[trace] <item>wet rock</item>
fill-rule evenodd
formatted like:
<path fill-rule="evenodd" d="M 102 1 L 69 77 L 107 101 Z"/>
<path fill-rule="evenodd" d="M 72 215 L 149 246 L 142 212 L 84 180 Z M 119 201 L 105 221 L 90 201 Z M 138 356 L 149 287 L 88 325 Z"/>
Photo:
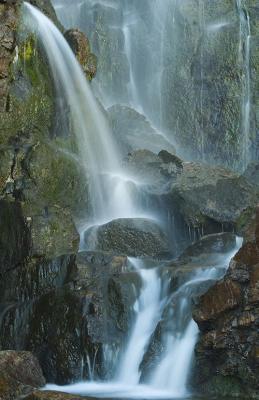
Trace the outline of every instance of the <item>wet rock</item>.
<path fill-rule="evenodd" d="M 22 352 L 12 351 L 0 351 L 0 398 L 4 400 L 14 400 L 23 395 L 30 392 L 34 389 L 45 385 L 45 379 L 38 361 L 31 353 L 23 351 Z"/>
<path fill-rule="evenodd" d="M 65 32 L 65 37 L 73 51 L 77 59 L 81 65 L 85 73 L 89 80 L 92 80 L 96 74 L 97 66 L 97 59 L 95 55 L 91 53 L 90 46 L 88 39 L 85 34 L 78 29 L 71 29 Z"/>
<path fill-rule="evenodd" d="M 74 256 L 63 256 L 55 261 L 28 265 L 23 274 L 17 281 L 18 288 L 16 301 L 6 300 L 5 304 L 0 304 L 0 347 L 6 348 L 26 349 L 32 351 L 38 358 L 47 381 L 62 384 L 67 384 L 85 378 L 109 376 L 112 366 L 106 361 L 105 365 L 109 365 L 108 370 L 104 369 L 103 357 L 105 349 L 109 348 L 113 355 L 111 363 L 116 363 L 117 353 L 130 326 L 130 322 L 134 314 L 133 308 L 141 283 L 140 276 L 129 268 L 126 257 L 97 252 L 87 252 L 78 254 L 76 261 Z M 91 363 L 92 370 L 88 368 Z"/>
<path fill-rule="evenodd" d="M 141 149 L 146 149 L 155 153 L 157 153 L 166 148 L 171 153 L 175 154 L 175 148 L 169 141 L 169 140 L 154 128 L 144 115 L 141 114 L 132 108 L 122 105 L 117 104 L 108 109 L 108 115 L 113 132 L 122 151 L 125 155 L 130 152 Z"/>
<path fill-rule="evenodd" d="M 38 391 L 36 391 L 29 395 L 30 396 L 25 397 L 25 400 L 75 400 L 90 399 L 90 398 L 84 397 L 81 396 L 68 394 L 59 392 L 47 391 L 42 392 Z M 92 399 L 94 399 L 95 398 L 91 398 Z"/>
<path fill-rule="evenodd" d="M 216 267 L 221 264 L 224 273 L 224 267 L 229 267 L 225 263 L 226 256 L 236 248 L 236 236 L 231 233 L 220 233 L 218 234 L 213 234 L 202 237 L 201 239 L 192 244 L 174 261 L 167 266 L 175 286 L 175 281 L 182 281 L 188 274 L 193 273 L 195 269 L 200 268 Z"/>
<path fill-rule="evenodd" d="M 199 309 L 194 313 L 194 317 L 197 323 L 201 326 L 203 322 L 207 323 L 211 321 L 216 319 L 220 314 L 232 309 L 238 306 L 241 299 L 241 292 L 240 288 L 238 284 L 226 279 L 226 280 L 217 284 L 205 295 L 200 299 L 199 304 Z"/>
<path fill-rule="evenodd" d="M 200 339 L 196 349 L 196 361 L 194 377 L 194 383 L 200 391 L 216 395 L 219 391 L 225 395 L 237 395 L 250 398 L 258 392 L 258 382 L 257 377 L 259 369 L 256 353 L 258 338 L 259 310 L 258 283 L 259 276 L 258 272 L 259 258 L 259 212 L 257 208 L 248 228 L 243 245 L 231 262 L 229 269 L 224 279 L 219 282 L 206 293 L 201 298 L 194 310 L 194 318 L 198 324 L 201 331 Z"/>
<path fill-rule="evenodd" d="M 105 251 L 117 254 L 124 254 L 133 257 L 154 257 L 159 258 L 168 257 L 170 250 L 168 240 L 159 226 L 151 220 L 140 218 L 126 218 L 114 220 L 104 225 L 91 228 L 85 233 L 85 240 L 88 245 L 97 250 Z"/>

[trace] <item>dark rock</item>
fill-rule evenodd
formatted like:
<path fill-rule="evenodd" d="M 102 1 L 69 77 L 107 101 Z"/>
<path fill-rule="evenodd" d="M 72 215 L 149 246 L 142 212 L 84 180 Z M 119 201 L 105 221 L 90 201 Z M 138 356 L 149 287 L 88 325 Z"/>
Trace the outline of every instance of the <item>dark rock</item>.
<path fill-rule="evenodd" d="M 38 361 L 31 353 L 23 351 L 22 352 L 12 351 L 0 351 L 0 398 L 4 400 L 14 400 L 21 396 L 33 391 L 33 389 L 44 386 L 45 384 L 45 379 Z"/>
<path fill-rule="evenodd" d="M 48 263 L 43 261 L 28 265 L 18 283 L 18 298 L 15 303 L 10 301 L 0 305 L 0 344 L 2 348 L 28 349 L 37 355 L 47 381 L 62 384 L 67 384 L 83 378 L 90 378 L 90 372 L 87 366 L 90 360 L 91 365 L 96 365 L 93 373 L 95 377 L 109 376 L 110 370 L 104 370 L 103 363 L 103 351 L 107 346 L 114 350 L 114 355 L 120 348 L 134 313 L 133 306 L 141 284 L 140 276 L 129 268 L 125 257 L 95 252 L 79 253 L 76 261 L 74 256 L 63 256 L 54 261 Z M 116 357 L 111 361 L 116 363 Z"/>
<path fill-rule="evenodd" d="M 244 244 L 232 260 L 230 267 L 224 279 L 219 282 L 201 297 L 200 301 L 194 310 L 194 318 L 197 322 L 201 331 L 200 339 L 196 349 L 196 362 L 194 376 L 194 384 L 200 391 L 212 395 L 217 395 L 220 391 L 226 395 L 237 395 L 252 398 L 259 390 L 257 377 L 259 370 L 257 351 L 258 346 L 259 300 L 258 282 L 259 278 L 258 268 L 259 262 L 259 210 L 257 209 L 245 236 Z"/>
<path fill-rule="evenodd" d="M 114 220 L 104 225 L 91 228 L 85 233 L 85 238 L 87 245 L 97 250 L 106 251 L 117 254 L 124 254 L 133 257 L 153 257 L 160 258 L 167 257 L 170 253 L 169 244 L 165 235 L 161 229 L 154 221 L 142 218 L 134 218 L 130 219 L 127 218 Z"/>

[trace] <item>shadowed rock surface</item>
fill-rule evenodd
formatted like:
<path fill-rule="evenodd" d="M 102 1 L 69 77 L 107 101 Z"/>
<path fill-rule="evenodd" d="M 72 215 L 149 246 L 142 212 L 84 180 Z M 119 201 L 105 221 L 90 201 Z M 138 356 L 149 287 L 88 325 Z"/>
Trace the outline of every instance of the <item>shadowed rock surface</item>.
<path fill-rule="evenodd" d="M 196 366 L 194 376 L 194 382 L 200 390 L 211 395 L 226 395 L 252 396 L 258 394 L 258 373 L 259 369 L 258 356 L 259 294 L 258 286 L 259 268 L 259 212 L 258 208 L 246 233 L 244 244 L 232 261 L 226 277 L 202 296 L 194 311 L 194 317 L 202 333 L 196 349 Z"/>
<path fill-rule="evenodd" d="M 38 360 L 34 357 L 32 353 L 23 351 L 19 352 L 15 351 L 0 351 L 0 399 L 7 400 L 15 400 L 21 396 L 32 391 L 35 388 L 44 386 L 46 382 L 39 364 Z"/>

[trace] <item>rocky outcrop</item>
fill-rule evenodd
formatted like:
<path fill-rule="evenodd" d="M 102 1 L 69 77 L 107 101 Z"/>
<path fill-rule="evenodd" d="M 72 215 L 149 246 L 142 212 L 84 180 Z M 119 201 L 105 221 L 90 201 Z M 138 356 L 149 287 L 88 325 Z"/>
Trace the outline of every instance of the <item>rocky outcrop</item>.
<path fill-rule="evenodd" d="M 259 369 L 258 352 L 259 292 L 258 286 L 259 276 L 259 209 L 257 208 L 254 218 L 246 233 L 244 243 L 242 247 L 231 262 L 228 272 L 224 279 L 218 283 L 202 296 L 194 311 L 194 318 L 198 324 L 202 335 L 196 348 L 196 362 L 194 378 L 195 387 L 204 393 L 226 395 L 238 395 L 248 398 L 258 395 L 258 373 Z"/>
<path fill-rule="evenodd" d="M 114 254 L 123 254 L 132 257 L 146 257 L 165 258 L 170 255 L 170 249 L 168 240 L 160 227 L 154 221 L 142 218 L 124 218 L 114 220 L 104 225 L 94 227 L 86 231 L 85 238 L 87 245 L 91 248 L 95 248 L 96 250 L 110 252 Z"/>
<path fill-rule="evenodd" d="M 0 400 L 15 400 L 31 392 L 36 388 L 39 388 L 45 385 L 45 379 L 38 361 L 31 353 L 23 351 L 22 352 L 12 351 L 0 351 Z"/>
<path fill-rule="evenodd" d="M 84 33 L 77 29 L 71 29 L 66 31 L 64 36 L 75 54 L 77 59 L 81 65 L 88 79 L 91 81 L 96 74 L 97 68 L 97 59 L 95 55 L 91 52 L 89 40 L 87 38 Z"/>

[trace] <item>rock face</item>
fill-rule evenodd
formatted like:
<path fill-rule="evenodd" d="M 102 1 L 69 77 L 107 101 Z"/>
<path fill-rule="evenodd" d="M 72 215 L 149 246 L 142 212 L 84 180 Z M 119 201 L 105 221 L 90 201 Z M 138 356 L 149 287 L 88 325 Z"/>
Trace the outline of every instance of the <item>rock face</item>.
<path fill-rule="evenodd" d="M 168 257 L 170 253 L 169 243 L 165 235 L 159 226 L 154 221 L 141 218 L 136 218 L 128 219 L 126 218 L 114 220 L 104 225 L 91 228 L 86 233 L 85 239 L 88 245 L 89 246 L 98 250 L 110 252 L 117 254 L 124 254 L 133 257 L 150 257 L 161 258 Z"/>
<path fill-rule="evenodd" d="M 202 296 L 194 311 L 194 318 L 198 324 L 201 331 L 201 336 L 196 349 L 196 361 L 194 383 L 198 390 L 208 394 L 235 395 L 247 396 L 249 398 L 258 391 L 258 373 L 259 369 L 258 356 L 259 290 L 258 284 L 259 280 L 259 209 L 257 209 L 252 223 L 246 233 L 244 244 L 232 261 L 228 272 L 224 279 L 218 283 Z"/>
<path fill-rule="evenodd" d="M 211 2 L 204 0 L 191 0 L 179 3 L 162 1 L 158 4 L 149 0 L 133 0 L 129 3 L 126 1 L 114 0 L 110 3 L 86 3 L 81 6 L 76 18 L 77 26 L 86 33 L 92 42 L 99 61 L 99 72 L 97 76 L 97 86 L 107 105 L 117 102 L 142 108 L 145 114 L 173 139 L 182 151 L 182 156 L 187 155 L 196 160 L 210 162 L 216 165 L 221 164 L 236 170 L 243 170 L 250 158 L 258 159 L 258 119 L 257 115 L 258 99 L 258 10 L 254 0 L 243 0 L 237 4 L 226 0 Z M 247 95 L 248 73 L 250 74 L 250 115 L 245 114 L 245 99 Z M 74 7 L 67 1 L 64 6 L 65 11 L 59 10 L 61 16 L 66 15 L 67 8 Z M 247 137 L 245 133 L 244 118 L 249 122 L 250 128 Z M 250 23 L 250 49 L 246 48 Z M 162 30 L 157 29 L 158 23 L 164 26 Z M 250 66 L 247 70 L 248 57 Z"/>
<path fill-rule="evenodd" d="M 8 102 L 8 95 L 10 80 L 9 69 L 12 63 L 14 57 L 15 49 L 15 33 L 17 26 L 18 16 L 17 12 L 17 7 L 11 4 L 1 4 L 0 2 L 0 39 L 1 37 L 0 46 L 0 100 L 0 112 L 4 112 L 9 107 Z"/>
<path fill-rule="evenodd" d="M 165 137 L 156 130 L 146 118 L 146 117 L 135 110 L 127 106 L 118 104 L 113 106 L 108 109 L 108 116 L 113 133 L 116 138 L 118 143 L 120 146 L 122 154 L 126 155 L 131 152 L 141 149 L 146 149 L 155 153 L 159 153 L 161 150 L 166 149 L 171 153 L 175 154 L 175 148 Z"/>
<path fill-rule="evenodd" d="M 43 376 L 41 368 L 36 358 L 31 353 L 23 351 L 22 352 L 10 351 L 0 351 L 0 398 L 4 400 L 15 400 L 19 397 L 33 390 L 33 389 L 41 387 L 45 385 L 45 379 Z"/>

